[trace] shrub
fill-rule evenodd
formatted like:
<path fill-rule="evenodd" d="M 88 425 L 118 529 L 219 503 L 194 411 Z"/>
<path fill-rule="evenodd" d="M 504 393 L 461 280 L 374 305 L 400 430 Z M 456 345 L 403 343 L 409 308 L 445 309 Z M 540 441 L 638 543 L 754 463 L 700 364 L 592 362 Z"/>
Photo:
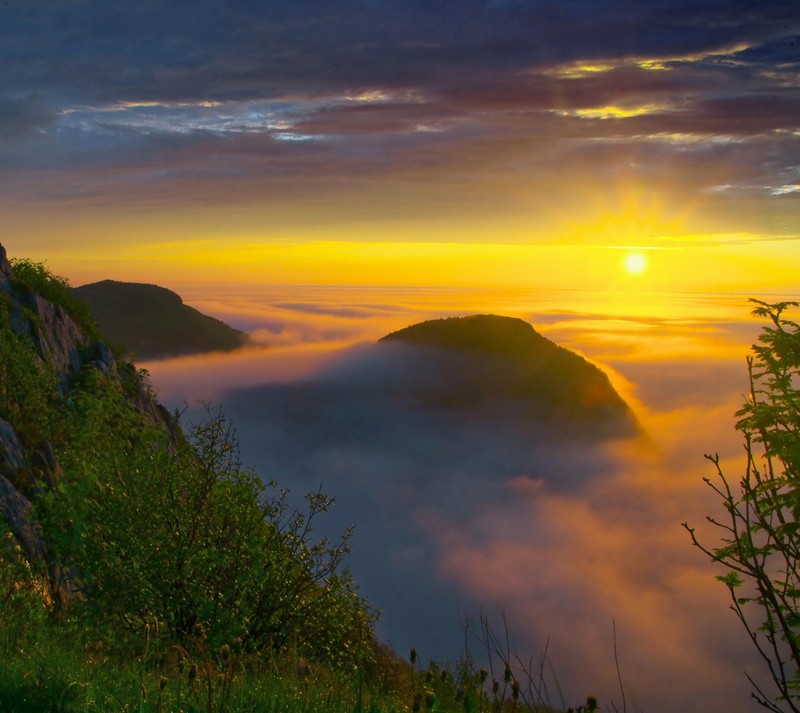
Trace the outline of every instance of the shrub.
<path fill-rule="evenodd" d="M 74 295 L 67 279 L 53 274 L 43 263 L 34 262 L 26 258 L 12 258 L 10 262 L 13 272 L 14 284 L 35 293 L 48 300 L 63 307 L 70 315 L 79 327 L 88 335 L 94 337 L 98 337 L 98 328 L 88 305 Z"/>
<path fill-rule="evenodd" d="M 347 574 L 338 571 L 348 550 L 349 532 L 337 544 L 311 540 L 313 522 L 331 503 L 320 492 L 307 496 L 307 513 L 289 513 L 286 492 L 262 483 L 256 474 L 240 467 L 235 435 L 221 412 L 191 429 L 187 441 L 171 442 L 164 431 L 149 424 L 129 408 L 123 393 L 95 374 L 96 389 L 87 384 L 74 398 L 75 420 L 73 441 L 61 460 L 67 476 L 55 493 L 44 496 L 39 506 L 47 537 L 59 559 L 75 572 L 77 586 L 100 617 L 114 617 L 133 629 L 155 621 L 174 639 L 185 641 L 200 630 L 213 648 L 233 641 L 250 650 L 280 651 L 292 648 L 302 655 L 351 669 L 370 652 L 372 617 Z"/>
<path fill-rule="evenodd" d="M 0 300 L 0 417 L 12 424 L 20 437 L 29 445 L 37 445 L 50 437 L 52 405 L 56 395 L 56 388 L 59 380 L 53 367 L 39 359 L 30 336 L 19 336 L 11 328 L 7 304 Z"/>
<path fill-rule="evenodd" d="M 700 543 L 693 529 L 684 523 L 694 545 L 729 570 L 717 578 L 729 588 L 732 608 L 764 662 L 777 690 L 774 695 L 768 694 L 748 675 L 756 702 L 773 712 L 800 710 L 800 325 L 784 317 L 787 310 L 799 305 L 795 302 L 767 303 L 756 301 L 755 315 L 768 318 L 771 324 L 764 329 L 748 360 L 750 391 L 747 401 L 737 414 L 740 418 L 736 427 L 743 434 L 747 459 L 744 474 L 734 482 L 723 472 L 718 455 L 706 456 L 714 465 L 717 478 L 705 480 L 722 499 L 723 516 L 707 518 L 721 532 L 722 546 L 708 547 Z"/>

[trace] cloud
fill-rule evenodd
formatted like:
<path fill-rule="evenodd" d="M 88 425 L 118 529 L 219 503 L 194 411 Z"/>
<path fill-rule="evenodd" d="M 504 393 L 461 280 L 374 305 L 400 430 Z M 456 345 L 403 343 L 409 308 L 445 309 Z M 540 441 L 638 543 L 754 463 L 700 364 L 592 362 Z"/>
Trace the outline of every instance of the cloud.
<path fill-rule="evenodd" d="M 367 2 L 363 0 L 340 0 L 326 3 L 309 0 L 300 4 L 239 2 L 221 5 L 202 1 L 190 18 L 180 3 L 120 2 L 111 5 L 93 0 L 64 3 L 49 13 L 36 6 L 20 5 L 3 8 L 9 71 L 5 81 L 13 86 L 60 86 L 86 98 L 149 99 L 224 99 L 262 96 L 302 87 L 307 92 L 340 88 L 405 86 L 436 81 L 438 77 L 490 73 L 579 57 L 698 53 L 738 43 L 771 40 L 773 47 L 764 54 L 777 54 L 775 30 L 778 22 L 794 19 L 783 3 L 764 3 L 732 16 L 725 2 L 682 3 L 584 3 L 567 7 L 535 3 L 487 3 L 477 0 L 449 3 Z M 30 62 L 32 57 L 45 55 L 59 47 L 60 63 Z"/>
<path fill-rule="evenodd" d="M 460 649 L 457 612 L 506 612 L 516 644 L 525 655 L 537 653 L 549 636 L 552 664 L 573 702 L 589 690 L 606 699 L 617 696 L 610 627 L 612 617 L 617 623 L 628 685 L 646 710 L 663 711 L 724 704 L 726 710 L 748 710 L 739 670 L 754 664 L 708 565 L 692 551 L 678 524 L 685 519 L 697 525 L 716 505 L 703 488 L 703 450 L 717 447 L 734 464 L 741 446 L 731 438 L 720 439 L 716 431 L 731 413 L 731 400 L 713 394 L 712 404 L 699 406 L 705 394 L 695 390 L 691 407 L 660 403 L 665 411 L 642 415 L 655 445 L 547 447 L 484 424 L 462 424 L 457 428 L 437 418 L 365 395 L 340 370 L 322 380 L 240 391 L 223 396 L 229 414 L 237 421 L 243 446 L 262 471 L 301 492 L 320 485 L 338 498 L 328 533 L 353 521 L 358 526 L 351 565 L 364 589 L 386 613 L 382 631 L 402 652 L 413 645 L 430 657 L 454 658 Z M 359 361 L 362 382 L 381 381 L 380 372 L 368 375 Z"/>
<path fill-rule="evenodd" d="M 764 3 L 733 14 L 725 2 L 583 3 L 569 8 L 545 3 L 417 3 L 357 0 L 300 3 L 202 2 L 190 18 L 179 3 L 73 1 L 46 13 L 31 3 L 2 8 L 4 61 L 5 131 L 26 136 L 1 149 L 4 194 L 9 204 L 104 205 L 204 204 L 228 200 L 280 205 L 301 192 L 307 200 L 324 200 L 335 188 L 358 197 L 345 211 L 374 209 L 374 215 L 447 215 L 477 204 L 498 210 L 513 202 L 513 187 L 525 183 L 527 196 L 553 189 L 568 194 L 576 175 L 595 175 L 624 142 L 632 155 L 656 158 L 616 164 L 628 177 L 670 181 L 687 193 L 733 182 L 765 196 L 794 183 L 796 96 L 791 80 L 791 51 L 797 24 L 782 2 Z M 748 141 L 724 152 L 720 139 Z M 335 214 L 337 200 L 324 209 Z"/>
<path fill-rule="evenodd" d="M 456 423 L 380 395 L 387 383 L 385 362 L 375 362 L 371 346 L 326 350 L 309 343 L 282 348 L 286 367 L 317 355 L 302 374 L 280 371 L 280 359 L 264 358 L 235 389 L 241 362 L 206 363 L 181 384 L 215 384 L 228 415 L 237 423 L 245 461 L 298 494 L 321 486 L 338 501 L 320 532 L 334 534 L 353 522 L 357 527 L 350 564 L 363 592 L 385 611 L 380 630 L 402 653 L 414 645 L 424 658 L 456 659 L 464 648 L 458 615 L 487 613 L 497 629 L 505 613 L 515 645 L 523 655 L 539 656 L 547 644 L 551 666 L 572 706 L 591 693 L 620 704 L 613 649 L 612 619 L 616 622 L 617 641 L 628 704 L 648 711 L 707 710 L 751 711 L 742 668 L 758 677 L 759 667 L 727 606 L 725 589 L 714 580 L 715 570 L 692 546 L 679 524 L 685 520 L 703 532 L 705 516 L 721 507 L 701 477 L 711 474 L 701 454 L 717 450 L 729 474 L 741 467 L 741 440 L 732 427 L 745 372 L 742 361 L 754 324 L 730 319 L 734 306 L 700 300 L 707 317 L 694 319 L 609 316 L 597 309 L 563 314 L 563 295 L 554 300 L 552 313 L 523 306 L 535 323 L 557 328 L 560 342 L 578 346 L 596 359 L 629 330 L 646 330 L 652 347 L 638 354 L 622 342 L 614 365 L 628 382 L 648 439 L 561 448 L 482 421 Z M 416 320 L 408 305 L 370 293 L 339 291 L 335 300 L 323 290 L 300 301 L 275 290 L 270 303 L 306 328 L 325 318 L 359 326 L 362 335 Z M 704 360 L 694 346 L 666 354 L 658 347 L 678 335 L 681 325 L 714 356 Z M 453 293 L 416 312 L 416 319 L 466 307 Z M 169 384 L 186 371 L 186 360 L 169 372 L 155 373 L 157 384 Z M 598 327 L 606 330 L 604 342 L 588 339 Z M 482 656 L 481 644 L 473 640 L 474 654 Z"/>
<path fill-rule="evenodd" d="M 22 98 L 14 99 L 0 95 L 0 142 L 24 139 L 51 126 L 56 120 L 56 114 L 51 108 L 47 106 L 42 96 L 36 92 Z"/>

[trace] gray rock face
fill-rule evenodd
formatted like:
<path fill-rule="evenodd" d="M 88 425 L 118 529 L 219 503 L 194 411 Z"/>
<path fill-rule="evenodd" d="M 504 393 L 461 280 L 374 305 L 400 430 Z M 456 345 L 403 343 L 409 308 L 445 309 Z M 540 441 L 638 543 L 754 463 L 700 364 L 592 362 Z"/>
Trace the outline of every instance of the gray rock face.
<path fill-rule="evenodd" d="M 13 279 L 13 271 L 7 259 L 5 248 L 0 243 L 0 291 L 7 293 L 10 327 L 19 336 L 30 335 L 42 360 L 51 364 L 64 378 L 63 392 L 68 388 L 68 380 L 79 372 L 83 365 L 81 351 L 89 345 L 89 339 L 81 331 L 64 308 L 45 299 L 39 295 L 14 288 Z"/>
<path fill-rule="evenodd" d="M 22 446 L 14 429 L 7 421 L 0 419 L 0 474 L 9 475 L 13 476 L 20 472 L 24 469 L 26 464 Z"/>
<path fill-rule="evenodd" d="M 29 515 L 31 504 L 29 500 L 20 493 L 8 479 L 0 475 L 0 517 L 8 526 L 27 557 L 32 558 L 42 558 L 45 553 L 45 546 L 30 520 Z"/>
<path fill-rule="evenodd" d="M 114 373 L 117 373 L 117 367 L 116 360 L 113 354 L 106 344 L 99 342 L 93 347 L 92 357 L 95 367 L 99 369 L 107 379 Z"/>
<path fill-rule="evenodd" d="M 60 464 L 57 460 L 50 443 L 45 443 L 36 450 L 31 459 L 33 466 L 33 475 L 36 481 L 36 488 L 41 489 L 53 489 L 56 485 L 63 475 L 63 470 Z"/>
<path fill-rule="evenodd" d="M 0 291 L 7 293 L 4 299 L 8 306 L 9 323 L 13 332 L 19 336 L 30 336 L 42 361 L 50 364 L 66 379 L 75 376 L 83 366 L 82 352 L 89 346 L 90 340 L 81 330 L 63 307 L 44 298 L 40 295 L 14 284 L 14 273 L 7 258 L 5 249 L 0 243 Z"/>
<path fill-rule="evenodd" d="M 37 315 L 31 322 L 31 330 L 38 352 L 42 359 L 51 364 L 67 379 L 78 374 L 83 366 L 81 350 L 89 346 L 89 339 L 81 331 L 63 307 L 52 303 L 35 294 L 27 298 L 28 307 Z"/>
<path fill-rule="evenodd" d="M 11 270 L 9 262 L 8 262 L 5 248 L 0 243 L 0 291 L 10 291 L 10 282 Z"/>

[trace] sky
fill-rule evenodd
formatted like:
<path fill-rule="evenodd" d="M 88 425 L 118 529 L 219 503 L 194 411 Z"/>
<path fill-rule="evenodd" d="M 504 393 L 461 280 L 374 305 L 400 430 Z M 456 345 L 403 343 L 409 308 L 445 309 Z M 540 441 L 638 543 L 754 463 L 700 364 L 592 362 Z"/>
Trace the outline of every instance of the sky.
<path fill-rule="evenodd" d="M 186 3 L 151 0 L 11 0 L 0 5 L 0 218 L 8 252 L 43 260 L 77 284 L 109 277 L 179 286 L 205 284 L 439 285 L 781 292 L 796 286 L 800 272 L 800 54 L 800 13 L 794 0 L 573 1 L 511 0 L 274 0 Z M 624 269 L 631 252 L 639 253 L 639 270 Z"/>

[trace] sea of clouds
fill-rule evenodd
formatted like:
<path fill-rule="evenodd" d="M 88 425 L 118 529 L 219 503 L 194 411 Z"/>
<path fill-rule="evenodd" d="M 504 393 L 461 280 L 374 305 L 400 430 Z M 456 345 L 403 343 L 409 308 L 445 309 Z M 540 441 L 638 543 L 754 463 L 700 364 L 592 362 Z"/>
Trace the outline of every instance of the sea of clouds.
<path fill-rule="evenodd" d="M 383 612 L 377 631 L 404 655 L 413 645 L 423 657 L 454 662 L 464 653 L 464 617 L 472 618 L 472 634 L 482 613 L 501 634 L 505 617 L 515 650 L 537 662 L 546 648 L 548 690 L 554 704 L 578 705 L 589 692 L 622 710 L 614 643 L 628 707 L 649 712 L 724 710 L 733 713 L 753 710 L 743 669 L 758 677 L 761 669 L 728 605 L 726 589 L 713 578 L 718 572 L 691 543 L 681 523 L 688 520 L 713 545 L 717 536 L 705 521 L 706 514 L 720 514 L 720 504 L 702 479 L 713 472 L 703 453 L 718 452 L 727 471 L 735 476 L 741 467 L 743 449 L 733 418 L 747 386 L 744 358 L 759 329 L 743 297 L 651 296 L 630 301 L 611 295 L 324 288 L 222 291 L 214 301 L 186 296 L 189 303 L 253 334 L 256 344 L 239 352 L 145 363 L 164 402 L 171 407 L 189 406 L 183 419 L 201 418 L 198 400 L 220 404 L 238 429 L 243 461 L 299 496 L 320 487 L 337 501 L 318 532 L 334 536 L 350 524 L 356 525 L 349 565 L 364 594 Z M 384 334 L 427 318 L 487 312 L 523 317 L 555 342 L 578 351 L 605 370 L 634 410 L 647 436 L 601 443 L 547 443 L 522 430 L 479 422 L 455 423 L 382 397 L 382 356 L 375 353 L 374 341 Z M 476 660 L 484 656 L 479 638 L 469 637 Z"/>

